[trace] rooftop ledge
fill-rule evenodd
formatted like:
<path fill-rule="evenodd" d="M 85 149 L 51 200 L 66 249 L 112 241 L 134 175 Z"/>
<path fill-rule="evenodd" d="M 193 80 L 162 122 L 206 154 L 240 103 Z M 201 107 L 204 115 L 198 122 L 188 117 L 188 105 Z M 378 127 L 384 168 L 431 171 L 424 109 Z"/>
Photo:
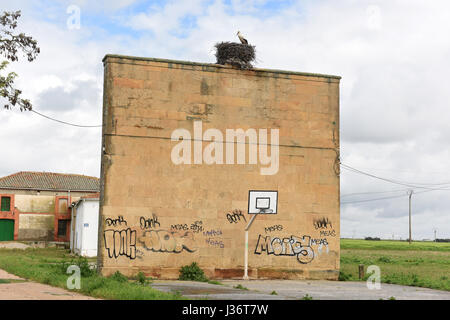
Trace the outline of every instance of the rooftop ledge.
<path fill-rule="evenodd" d="M 223 65 L 212 63 L 203 63 L 187 61 L 157 58 L 141 57 L 130 56 L 113 54 L 106 54 L 102 61 L 104 63 L 110 58 L 124 59 L 128 60 L 143 61 L 151 61 L 156 62 L 171 63 L 185 65 L 207 67 L 211 67 L 229 69 L 236 69 L 231 66 L 227 65 Z M 254 68 L 249 71 L 262 72 L 268 72 L 278 74 L 295 75 L 315 77 L 320 77 L 332 79 L 336 79 L 340 80 L 342 78 L 339 76 L 322 74 L 302 72 L 288 71 L 284 70 L 270 69 L 266 69 Z"/>

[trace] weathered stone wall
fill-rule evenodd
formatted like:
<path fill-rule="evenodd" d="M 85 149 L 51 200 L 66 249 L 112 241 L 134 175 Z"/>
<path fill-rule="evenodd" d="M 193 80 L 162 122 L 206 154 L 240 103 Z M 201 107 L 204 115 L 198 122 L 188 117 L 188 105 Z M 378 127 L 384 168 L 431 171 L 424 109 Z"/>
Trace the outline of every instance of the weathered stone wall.
<path fill-rule="evenodd" d="M 18 210 L 22 212 L 48 213 L 55 213 L 55 195 L 24 195 L 16 194 L 15 197 L 15 205 Z"/>
<path fill-rule="evenodd" d="M 20 214 L 19 219 L 19 229 L 18 240 L 31 240 L 52 241 L 54 236 L 54 214 Z"/>
<path fill-rule="evenodd" d="M 339 151 L 339 77 L 272 70 L 239 70 L 224 66 L 164 60 L 114 56 L 105 56 L 103 154 L 102 158 L 99 247 L 99 265 L 103 274 L 110 274 L 118 270 L 129 275 L 142 271 L 154 277 L 177 278 L 179 267 L 196 261 L 210 277 L 242 277 L 244 262 L 244 228 L 251 216 L 247 212 L 249 190 L 278 190 L 278 215 L 258 215 L 249 232 L 249 277 L 316 278 L 337 279 L 339 267 L 339 176 L 337 163 Z M 257 164 L 249 164 L 250 144 L 246 143 L 246 164 L 232 164 L 174 164 L 171 159 L 172 151 L 181 141 L 171 141 L 173 131 L 181 128 L 190 131 L 192 146 L 191 159 L 196 151 L 195 142 L 200 143 L 202 152 L 212 143 L 203 137 L 195 141 L 194 128 L 202 120 L 202 132 L 214 128 L 225 134 L 227 129 L 268 129 L 268 148 L 279 147 L 279 170 L 273 175 L 261 175 L 261 168 L 268 168 L 258 159 Z M 274 145 L 270 135 L 272 129 L 279 129 L 279 143 Z"/>

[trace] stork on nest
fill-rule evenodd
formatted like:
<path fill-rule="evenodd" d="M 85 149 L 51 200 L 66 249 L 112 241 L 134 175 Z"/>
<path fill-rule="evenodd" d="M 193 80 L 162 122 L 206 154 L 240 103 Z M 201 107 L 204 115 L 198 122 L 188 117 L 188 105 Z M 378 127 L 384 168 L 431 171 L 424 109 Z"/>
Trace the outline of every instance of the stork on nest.
<path fill-rule="evenodd" d="M 256 57 L 255 52 L 255 46 L 250 45 L 247 40 L 242 35 L 238 30 L 237 35 L 242 43 L 228 42 L 215 43 L 217 64 L 230 64 L 241 69 L 253 69 L 251 62 L 255 61 Z"/>

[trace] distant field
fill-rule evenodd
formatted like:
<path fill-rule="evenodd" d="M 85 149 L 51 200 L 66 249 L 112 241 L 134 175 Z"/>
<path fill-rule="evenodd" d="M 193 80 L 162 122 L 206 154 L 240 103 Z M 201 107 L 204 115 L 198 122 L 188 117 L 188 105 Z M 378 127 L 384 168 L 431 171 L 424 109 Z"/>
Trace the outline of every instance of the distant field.
<path fill-rule="evenodd" d="M 414 242 L 410 245 L 407 241 L 375 241 L 363 240 L 341 239 L 341 274 L 340 278 L 343 280 L 358 280 L 358 264 L 364 264 L 366 270 L 369 265 L 376 265 L 380 267 L 381 273 L 381 282 L 414 286 L 425 287 L 450 291 L 450 243 L 418 242 Z"/>

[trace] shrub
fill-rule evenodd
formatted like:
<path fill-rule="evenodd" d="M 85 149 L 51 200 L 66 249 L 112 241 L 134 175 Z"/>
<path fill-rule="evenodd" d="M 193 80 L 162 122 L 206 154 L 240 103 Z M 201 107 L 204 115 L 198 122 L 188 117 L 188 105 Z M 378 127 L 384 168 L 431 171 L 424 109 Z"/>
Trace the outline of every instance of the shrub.
<path fill-rule="evenodd" d="M 203 271 L 198 265 L 195 261 L 191 265 L 187 265 L 180 268 L 180 273 L 179 280 L 189 280 L 194 281 L 207 282 L 208 280 Z"/>
<path fill-rule="evenodd" d="M 384 263 L 391 263 L 392 261 L 392 259 L 388 257 L 384 256 L 382 256 L 378 258 L 378 261 Z"/>
<path fill-rule="evenodd" d="M 237 285 L 233 288 L 244 290 L 249 290 L 249 289 L 245 287 L 240 284 Z"/>
<path fill-rule="evenodd" d="M 116 271 L 114 274 L 109 277 L 109 278 L 118 282 L 127 282 L 128 280 L 128 278 L 122 274 L 121 275 L 120 271 Z"/>
<path fill-rule="evenodd" d="M 342 271 L 339 272 L 339 276 L 338 280 L 341 281 L 349 281 L 351 279 L 351 275 Z"/>
<path fill-rule="evenodd" d="M 150 282 L 149 281 L 143 272 L 139 272 L 136 277 L 137 282 L 142 285 L 146 285 Z"/>
<path fill-rule="evenodd" d="M 88 260 L 84 257 L 80 256 L 76 259 L 73 259 L 69 261 L 65 261 L 61 263 L 61 270 L 63 274 L 66 274 L 69 266 L 74 265 L 78 266 L 80 268 L 80 272 L 81 276 L 86 277 L 92 276 L 96 273 L 96 269 L 90 266 Z"/>

